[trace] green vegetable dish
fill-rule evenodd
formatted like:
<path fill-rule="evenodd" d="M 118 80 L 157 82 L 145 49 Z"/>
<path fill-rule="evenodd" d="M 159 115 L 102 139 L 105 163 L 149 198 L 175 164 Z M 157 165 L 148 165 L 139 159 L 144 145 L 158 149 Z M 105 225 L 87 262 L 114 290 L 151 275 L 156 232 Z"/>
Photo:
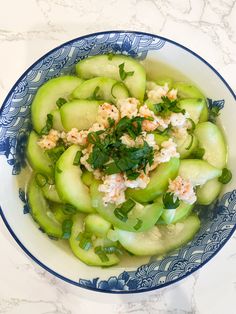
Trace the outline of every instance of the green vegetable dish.
<path fill-rule="evenodd" d="M 223 185 L 231 180 L 231 172 L 226 168 L 227 156 L 227 146 L 223 135 L 215 120 L 219 112 L 209 110 L 205 97 L 199 89 L 188 82 L 177 82 L 168 77 L 150 81 L 146 77 L 146 72 L 141 63 L 131 57 L 120 55 L 99 55 L 79 61 L 76 66 L 77 76 L 61 76 L 50 80 L 40 87 L 33 101 L 31 111 L 33 130 L 29 136 L 27 147 L 27 159 L 33 171 L 27 189 L 28 200 L 32 216 L 44 232 L 51 237 L 67 240 L 72 251 L 77 258 L 88 265 L 99 266 L 111 266 L 117 264 L 127 252 L 137 256 L 160 256 L 189 242 L 200 228 L 200 221 L 194 210 L 195 204 L 208 205 L 218 197 Z"/>

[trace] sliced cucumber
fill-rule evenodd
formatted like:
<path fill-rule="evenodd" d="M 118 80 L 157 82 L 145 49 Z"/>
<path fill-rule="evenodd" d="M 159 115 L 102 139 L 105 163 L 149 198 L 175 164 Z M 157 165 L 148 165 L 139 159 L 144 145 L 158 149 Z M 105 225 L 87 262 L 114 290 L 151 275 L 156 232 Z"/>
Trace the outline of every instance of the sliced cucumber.
<path fill-rule="evenodd" d="M 127 87 L 131 95 L 132 96 L 141 100 L 143 99 L 145 93 L 146 79 L 146 74 L 145 70 L 141 64 L 137 61 L 130 57 L 122 55 L 116 55 L 112 56 L 106 55 L 99 55 L 97 56 L 91 57 L 83 60 L 77 63 L 76 67 L 76 71 L 79 76 L 84 79 L 89 79 L 94 77 L 101 76 L 108 77 L 113 79 L 119 81 L 123 81 Z M 122 80 L 122 75 L 120 75 L 122 64 L 124 64 L 123 74 L 130 73 Z"/>
<path fill-rule="evenodd" d="M 170 161 L 165 163 L 161 163 L 155 170 L 151 172 L 150 178 L 150 182 L 149 183 L 145 189 L 127 189 L 127 195 L 132 198 L 141 203 L 143 202 L 147 202 L 151 201 L 155 199 L 167 189 L 169 181 L 169 179 L 173 179 L 177 176 L 179 168 L 179 159 L 177 158 L 171 158 L 171 160 Z"/>
<path fill-rule="evenodd" d="M 72 76 L 62 76 L 57 78 L 52 79 L 47 82 L 39 88 L 33 101 L 31 108 L 31 112 L 33 125 L 35 130 L 39 133 L 46 124 L 47 116 L 53 110 L 58 108 L 56 102 L 59 98 L 63 98 L 67 99 L 74 89 L 82 83 L 82 81 L 80 78 Z"/>
<path fill-rule="evenodd" d="M 214 178 L 214 179 L 207 181 L 204 185 L 197 187 L 196 191 L 197 197 L 197 202 L 201 205 L 208 205 L 212 203 L 218 196 L 220 193 L 222 189 L 222 185 L 218 180 L 218 178 Z"/>
<path fill-rule="evenodd" d="M 181 160 L 179 170 L 179 174 L 183 179 L 188 180 L 194 185 L 192 186 L 202 185 L 206 183 L 208 181 L 212 179 L 220 176 L 222 172 L 223 171 L 211 165 L 206 161 L 197 159 L 184 159 L 186 160 Z"/>
<path fill-rule="evenodd" d="M 44 197 L 53 202 L 60 203 L 62 203 L 62 200 L 60 198 L 56 189 L 56 187 L 53 183 L 53 185 L 49 184 L 46 184 L 46 185 L 42 187 L 42 192 L 43 190 Z"/>
<path fill-rule="evenodd" d="M 130 231 L 134 231 L 139 232 L 150 229 L 156 222 L 159 218 L 162 213 L 163 207 L 156 203 L 143 206 L 143 205 L 137 203 L 135 207 L 129 212 L 127 221 L 123 221 L 116 217 L 114 212 L 117 206 L 113 204 L 108 204 L 106 207 L 103 202 L 103 193 L 98 191 L 98 187 L 100 183 L 99 181 L 94 181 L 90 187 L 90 191 L 92 199 L 92 205 L 101 216 L 108 221 L 118 228 Z M 138 229 L 135 229 L 139 220 L 143 221 Z"/>
<path fill-rule="evenodd" d="M 194 135 L 186 134 L 188 135 L 184 136 L 181 138 L 180 139 L 176 138 L 174 140 L 177 145 L 177 151 L 179 152 L 180 156 L 181 159 L 186 158 L 192 154 L 196 149 L 198 146 L 198 141 L 196 136 Z"/>
<path fill-rule="evenodd" d="M 186 111 L 190 116 L 190 117 L 194 122 L 196 124 L 198 123 L 201 115 L 202 109 L 203 111 L 204 106 L 206 106 L 206 102 L 204 98 L 185 98 L 187 99 L 183 99 L 179 100 L 179 107 L 182 109 L 186 110 Z"/>
<path fill-rule="evenodd" d="M 28 199 L 31 210 L 31 214 L 34 219 L 40 226 L 48 235 L 60 238 L 62 235 L 62 231 L 61 224 L 57 221 L 46 200 L 44 197 L 41 189 L 37 184 L 34 176 L 33 176 L 30 181 L 28 188 Z"/>
<path fill-rule="evenodd" d="M 50 206 L 53 212 L 55 218 L 58 222 L 62 224 L 66 219 L 71 219 L 72 215 L 70 214 L 66 214 L 64 211 L 65 204 L 64 206 L 64 204 L 56 203 L 51 203 Z"/>
<path fill-rule="evenodd" d="M 199 123 L 196 127 L 195 132 L 194 132 L 197 137 L 199 142 L 199 146 L 205 150 L 205 155 L 204 153 L 203 159 L 207 161 L 212 165 L 216 167 L 221 169 L 225 167 L 227 159 L 227 148 L 224 137 L 221 131 L 218 126 L 208 121 L 208 122 Z"/>
<path fill-rule="evenodd" d="M 75 256 L 88 265 L 93 266 L 111 266 L 116 264 L 119 262 L 119 258 L 114 254 L 109 254 L 107 255 L 109 259 L 108 261 L 104 262 L 102 262 L 98 255 L 94 252 L 94 248 L 93 247 L 88 250 L 84 250 L 79 246 L 80 242 L 77 238 L 79 234 L 79 233 L 84 231 L 84 220 L 85 216 L 81 214 L 78 214 L 73 217 L 73 223 L 71 236 L 69 240 L 70 246 Z"/>
<path fill-rule="evenodd" d="M 195 86 L 185 82 L 175 82 L 172 87 L 178 90 L 178 95 L 181 99 L 188 98 L 200 98 L 205 99 L 205 97 L 203 93 Z M 208 120 L 208 110 L 206 102 L 205 103 L 203 107 L 199 119 L 200 123 Z"/>
<path fill-rule="evenodd" d="M 77 152 L 81 149 L 76 145 L 72 145 L 63 153 L 59 159 L 56 164 L 55 172 L 55 176 L 56 188 L 61 199 L 64 203 L 68 203 L 76 207 L 80 211 L 89 213 L 94 211 L 91 204 L 91 200 L 88 187 L 83 184 L 81 178 L 82 172 L 79 166 L 72 165 Z"/>
<path fill-rule="evenodd" d="M 53 118 L 53 129 L 60 131 L 64 131 L 63 124 L 62 126 L 60 111 L 59 109 L 56 109 L 52 111 L 51 114 Z"/>
<path fill-rule="evenodd" d="M 111 227 L 111 223 L 106 220 L 99 215 L 97 214 L 88 214 L 90 215 L 86 216 L 84 221 L 85 223 L 85 227 L 86 231 L 90 232 L 98 237 L 106 237 L 106 236 L 108 232 Z"/>
<path fill-rule="evenodd" d="M 199 218 L 195 215 L 191 215 L 184 220 L 176 224 L 167 226 L 161 225 L 155 226 L 151 229 L 145 232 L 138 233 L 123 231 L 125 230 L 115 229 L 118 236 L 119 241 L 124 248 L 130 252 L 136 255 L 142 256 L 149 255 L 162 255 L 179 247 L 189 242 L 194 236 L 200 228 L 200 222 Z"/>
<path fill-rule="evenodd" d="M 173 85 L 173 80 L 171 78 L 167 77 L 161 77 L 157 79 L 156 78 L 155 82 L 157 85 L 164 86 L 166 84 L 168 84 L 169 89 L 171 89 Z"/>
<path fill-rule="evenodd" d="M 96 121 L 98 110 L 99 104 L 102 103 L 98 101 L 86 100 L 74 100 L 70 102 L 69 102 L 62 106 L 60 110 L 62 123 L 66 131 L 70 131 L 73 128 L 77 128 L 78 130 L 87 129 L 91 127 Z"/>
<path fill-rule="evenodd" d="M 119 99 L 124 99 L 129 97 L 129 93 L 125 85 L 121 82 L 119 82 L 110 78 L 104 77 L 97 77 L 91 79 L 84 82 L 78 87 L 73 91 L 72 95 L 74 98 L 81 99 L 89 99 L 98 98 L 108 102 L 112 102 L 114 103 Z"/>
<path fill-rule="evenodd" d="M 170 136 L 155 133 L 154 136 L 155 142 L 159 145 L 163 144 L 162 143 L 162 142 L 167 141 L 168 141 L 169 137 Z"/>
<path fill-rule="evenodd" d="M 32 168 L 36 171 L 43 174 L 51 176 L 53 173 L 53 164 L 51 160 L 43 149 L 42 150 L 38 144 L 39 137 L 36 132 L 32 131 L 29 136 L 27 144 L 26 153 L 27 158 Z"/>

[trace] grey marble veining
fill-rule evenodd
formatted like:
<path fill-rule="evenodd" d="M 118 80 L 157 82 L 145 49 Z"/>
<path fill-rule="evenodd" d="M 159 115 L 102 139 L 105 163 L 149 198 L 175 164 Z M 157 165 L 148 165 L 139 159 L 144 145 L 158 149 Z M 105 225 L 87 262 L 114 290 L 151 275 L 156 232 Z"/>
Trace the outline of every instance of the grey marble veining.
<path fill-rule="evenodd" d="M 114 29 L 140 30 L 158 34 L 177 41 L 197 52 L 214 66 L 226 79 L 232 87 L 236 87 L 235 79 L 236 63 L 236 1 L 229 0 L 114 0 L 23 0 L 21 1 L 1 1 L 0 20 L 0 97 L 1 103 L 10 88 L 27 67 L 44 53 L 65 41 L 92 32 Z M 0 313 L 15 314 L 78 314 L 102 313 L 107 314 L 157 314 L 219 314 L 223 313 L 234 314 L 236 310 L 236 235 L 229 241 L 216 257 L 199 271 L 179 283 L 152 293 L 139 294 L 134 296 L 112 296 L 89 292 L 67 284 L 53 276 L 28 259 L 10 236 L 0 220 L 0 244 L 1 248 L 0 271 Z M 9 67 L 4 60 L 10 60 L 13 66 Z"/>

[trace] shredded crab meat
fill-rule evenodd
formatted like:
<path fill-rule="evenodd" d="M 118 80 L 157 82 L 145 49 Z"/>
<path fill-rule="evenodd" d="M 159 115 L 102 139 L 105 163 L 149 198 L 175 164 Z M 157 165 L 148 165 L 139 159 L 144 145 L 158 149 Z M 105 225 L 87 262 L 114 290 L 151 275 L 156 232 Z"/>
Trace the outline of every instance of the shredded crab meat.
<path fill-rule="evenodd" d="M 113 119 L 116 123 L 119 121 L 120 115 L 119 110 L 116 108 L 117 107 L 108 103 L 103 103 L 105 104 L 100 105 L 98 109 L 98 111 L 97 122 L 103 125 L 105 128 L 109 126 L 109 123 L 108 118 Z"/>
<path fill-rule="evenodd" d="M 121 173 L 117 173 L 119 174 L 105 175 L 103 182 L 103 184 L 100 184 L 98 188 L 99 191 L 104 193 L 103 201 L 106 206 L 109 202 L 110 203 L 118 205 L 121 204 L 126 201 L 125 200 L 125 190 L 126 188 L 123 175 Z"/>
<path fill-rule="evenodd" d="M 51 129 L 47 135 L 43 135 L 42 138 L 39 139 L 38 144 L 42 149 L 47 150 L 51 149 L 56 147 L 57 143 L 60 138 L 60 134 L 57 130 Z"/>
<path fill-rule="evenodd" d="M 132 118 L 136 116 L 137 116 L 138 112 L 138 107 L 140 103 L 136 98 L 129 98 L 125 99 L 122 99 L 118 100 L 117 105 L 120 111 L 121 117 L 122 118 L 126 116 L 131 119 Z"/>
<path fill-rule="evenodd" d="M 146 118 L 152 118 L 152 120 L 144 120 L 142 123 L 142 127 L 143 131 L 148 131 L 146 132 L 154 131 L 158 126 L 158 120 L 153 111 L 152 111 L 148 108 L 146 104 L 139 108 L 139 116 Z"/>
<path fill-rule="evenodd" d="M 187 120 L 188 116 L 187 114 L 179 113 L 172 113 L 169 118 L 170 120 L 171 125 L 174 127 L 187 127 Z"/>
<path fill-rule="evenodd" d="M 153 88 L 152 89 L 147 91 L 147 95 L 150 100 L 156 102 L 160 102 L 162 97 L 167 95 L 169 88 L 168 83 L 165 83 L 164 86 L 161 86 L 154 83 L 156 85 L 149 86 Z"/>
<path fill-rule="evenodd" d="M 167 97 L 171 100 L 173 100 L 177 99 L 177 95 L 178 91 L 177 89 L 172 89 L 167 93 Z"/>
<path fill-rule="evenodd" d="M 192 185 L 190 181 L 188 180 L 184 180 L 181 176 L 177 176 L 174 180 L 169 180 L 168 192 L 173 193 L 174 197 L 178 198 L 183 201 L 184 201 L 189 204 L 191 204 L 195 203 L 197 198 Z"/>
<path fill-rule="evenodd" d="M 92 152 L 93 146 L 94 145 L 90 144 L 86 148 L 82 150 L 82 155 L 80 159 L 80 163 L 85 166 L 85 167 L 88 171 L 93 172 L 94 170 L 88 162 L 89 161 L 87 161 L 91 152 Z"/>
<path fill-rule="evenodd" d="M 168 162 L 171 158 L 175 157 L 179 158 L 180 156 L 176 149 L 177 149 L 177 145 L 176 144 L 171 137 L 168 141 L 166 141 L 162 142 L 161 147 L 162 147 L 156 159 L 158 163 Z"/>
<path fill-rule="evenodd" d="M 124 182 L 126 187 L 129 188 L 138 188 L 142 189 L 146 188 L 148 184 L 150 181 L 150 177 L 142 171 L 137 179 L 133 180 L 129 180 L 125 175 L 125 182 Z"/>
<path fill-rule="evenodd" d="M 85 130 L 78 131 L 78 129 L 74 128 L 72 128 L 69 132 L 65 134 L 65 139 L 68 144 L 75 144 L 83 146 L 87 144 L 87 138 L 89 131 Z"/>

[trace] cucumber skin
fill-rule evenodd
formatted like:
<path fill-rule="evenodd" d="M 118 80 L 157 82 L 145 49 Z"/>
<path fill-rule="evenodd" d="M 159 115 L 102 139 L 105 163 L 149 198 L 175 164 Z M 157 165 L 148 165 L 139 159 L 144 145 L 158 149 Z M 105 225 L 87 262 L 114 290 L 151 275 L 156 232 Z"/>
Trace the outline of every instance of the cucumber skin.
<path fill-rule="evenodd" d="M 27 159 L 30 165 L 33 169 L 34 170 L 40 173 L 44 174 L 48 176 L 52 176 L 53 174 L 53 164 L 49 157 L 48 157 L 44 151 L 37 143 L 39 139 L 39 137 L 35 131 L 31 131 L 30 135 L 29 136 L 26 149 L 26 153 Z"/>
<path fill-rule="evenodd" d="M 60 131 L 64 131 L 64 128 L 62 124 L 61 119 L 60 110 L 58 109 L 56 109 L 51 112 L 51 113 L 53 117 L 53 129 Z"/>
<path fill-rule="evenodd" d="M 207 181 L 220 176 L 222 172 L 222 170 L 215 167 L 211 165 L 206 161 L 198 159 L 185 159 L 180 161 L 179 174 L 183 179 L 188 180 L 193 184 L 193 186 L 201 185 L 207 182 Z"/>
<path fill-rule="evenodd" d="M 94 212 L 94 209 L 92 208 L 90 195 L 89 194 L 89 189 L 83 184 L 81 179 L 82 171 L 79 166 L 74 166 L 73 163 L 76 154 L 80 148 L 76 145 L 72 145 L 62 154 L 56 164 L 55 176 L 56 188 L 58 192 L 59 196 L 64 203 L 68 203 L 76 207 L 79 211 L 89 213 Z"/>
<path fill-rule="evenodd" d="M 35 130 L 39 133 L 45 125 L 47 118 L 47 114 L 48 114 L 55 109 L 58 109 L 56 102 L 60 97 L 67 98 L 70 94 L 78 85 L 82 83 L 82 81 L 80 78 L 72 76 L 62 76 L 60 77 L 54 78 L 43 84 L 38 90 L 35 96 L 32 104 L 31 109 L 32 122 Z"/>
<path fill-rule="evenodd" d="M 204 98 L 187 98 L 179 100 L 179 107 L 189 113 L 190 117 L 194 122 L 196 124 L 198 123 L 204 107 L 206 106 L 206 102 Z"/>
<path fill-rule="evenodd" d="M 186 146 L 187 148 L 190 143 L 191 139 L 191 135 L 190 135 L 188 134 L 186 138 L 176 139 L 174 139 L 174 140 L 177 145 L 177 151 L 180 155 L 180 158 L 183 159 L 188 157 L 195 151 L 198 146 L 198 141 L 196 136 L 194 135 L 192 135 L 193 137 L 193 141 L 191 146 L 187 151 Z"/>
<path fill-rule="evenodd" d="M 92 199 L 92 204 L 95 209 L 100 216 L 111 223 L 115 226 L 121 229 L 129 231 L 140 232 L 150 229 L 154 225 L 161 215 L 163 210 L 163 206 L 157 203 L 153 204 L 149 204 L 142 208 L 142 210 L 136 210 L 134 209 L 129 213 L 127 222 L 122 221 L 115 216 L 114 211 L 117 206 L 113 204 L 109 204 L 105 206 L 102 199 L 103 195 L 102 193 L 98 191 L 98 187 L 100 182 L 95 180 L 90 187 L 90 191 Z M 137 218 L 140 218 L 143 222 L 141 226 L 137 231 L 134 227 L 137 222 Z"/>
<path fill-rule="evenodd" d="M 101 217 L 100 215 L 96 214 L 90 214 L 86 216 L 84 220 L 85 224 L 85 230 L 94 234 L 99 237 L 106 237 L 107 233 L 111 227 L 111 223 Z"/>
<path fill-rule="evenodd" d="M 99 105 L 103 102 L 100 101 L 90 100 L 74 100 L 70 102 L 69 102 L 62 106 L 60 110 L 62 123 L 63 126 L 66 131 L 70 131 L 73 128 L 77 128 L 79 131 L 83 129 L 87 129 L 91 127 L 96 121 L 98 109 Z"/>
<path fill-rule="evenodd" d="M 86 264 L 90 266 L 111 266 L 116 264 L 119 263 L 119 258 L 114 254 L 108 254 L 109 260 L 110 261 L 104 262 L 101 261 L 97 254 L 96 255 L 93 248 L 91 248 L 87 251 L 86 251 L 79 247 L 79 240 L 75 240 L 80 232 L 83 232 L 83 228 L 84 220 L 85 216 L 82 214 L 78 214 L 73 217 L 73 223 L 71 236 L 69 240 L 69 243 L 72 251 L 76 257 Z"/>
<path fill-rule="evenodd" d="M 206 161 L 208 161 L 211 165 L 221 169 L 225 167 L 227 160 L 227 145 L 226 145 L 224 137 L 221 131 L 218 126 L 208 121 L 207 122 L 199 123 L 196 127 L 194 133 L 198 139 L 200 147 L 205 149 L 205 153 L 203 157 Z M 217 152 L 215 151 L 217 148 Z"/>
<path fill-rule="evenodd" d="M 130 57 L 123 55 L 113 55 L 110 61 L 109 55 L 98 55 L 79 61 L 76 66 L 76 71 L 79 77 L 86 79 L 90 79 L 97 76 L 104 76 L 109 77 L 118 81 L 121 81 L 119 70 L 119 65 L 125 62 L 124 71 L 129 72 L 134 71 L 134 74 L 131 76 L 127 76 L 125 80 L 123 81 L 127 87 L 130 93 L 130 95 L 140 100 L 143 100 L 145 92 L 146 82 L 146 74 L 145 70 L 141 64 L 137 61 Z"/>
<path fill-rule="evenodd" d="M 169 226 L 161 225 L 155 226 L 147 232 L 139 233 L 130 232 L 122 230 L 115 228 L 119 241 L 124 248 L 135 255 L 139 256 L 162 255 L 179 248 L 184 245 L 191 241 L 194 236 L 198 231 L 200 227 L 200 221 L 197 215 L 192 214 L 180 223 L 174 225 L 178 227 L 182 224 L 184 225 L 184 229 L 176 233 L 171 235 L 168 230 Z M 155 236 L 156 232 L 158 234 Z M 161 238 L 158 236 L 161 235 Z"/>
<path fill-rule="evenodd" d="M 41 188 L 36 183 L 34 175 L 33 175 L 29 183 L 28 190 L 28 199 L 30 207 L 30 212 L 33 218 L 46 233 L 48 235 L 53 236 L 59 238 L 61 238 L 62 234 L 62 230 L 61 225 L 56 219 L 54 216 L 53 212 L 51 211 L 47 202 L 43 195 Z M 50 213 L 50 216 L 47 214 Z"/>
<path fill-rule="evenodd" d="M 145 189 L 127 189 L 127 195 L 132 198 L 138 202 L 143 203 L 151 201 L 158 197 L 161 194 L 167 189 L 169 183 L 169 179 L 173 179 L 177 176 L 179 168 L 180 162 L 178 158 L 170 158 L 172 159 L 168 162 L 160 164 L 151 174 L 149 183 Z"/>
<path fill-rule="evenodd" d="M 45 198 L 53 202 L 60 203 L 62 203 L 62 201 L 59 196 L 57 191 L 55 185 L 51 185 L 47 184 L 43 187 L 42 186 L 42 191 L 44 195 Z"/>

